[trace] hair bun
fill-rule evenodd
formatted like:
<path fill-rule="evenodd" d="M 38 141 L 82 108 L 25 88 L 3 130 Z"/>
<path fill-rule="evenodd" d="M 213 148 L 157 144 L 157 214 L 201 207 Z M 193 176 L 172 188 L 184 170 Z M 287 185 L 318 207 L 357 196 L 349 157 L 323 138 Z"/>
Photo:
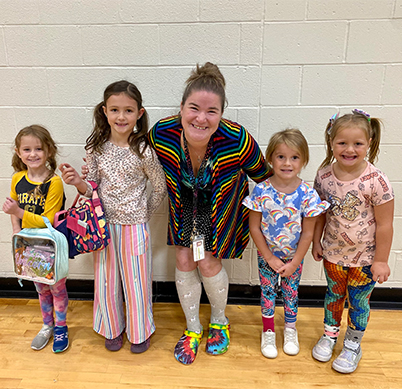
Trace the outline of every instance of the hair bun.
<path fill-rule="evenodd" d="M 216 94 L 220 97 L 222 104 L 222 113 L 226 102 L 226 97 L 225 88 L 226 84 L 225 79 L 218 67 L 218 66 L 210 62 L 207 62 L 203 65 L 197 64 L 195 69 L 193 69 L 189 77 L 186 81 L 186 87 L 182 99 L 182 104 L 184 104 L 187 99 L 192 92 L 202 90 L 212 92 Z"/>
<path fill-rule="evenodd" d="M 195 81 L 196 79 L 203 78 L 208 78 L 213 79 L 217 82 L 220 83 L 225 89 L 226 83 L 224 77 L 220 71 L 217 65 L 214 64 L 210 62 L 206 62 L 205 64 L 201 66 L 198 63 L 196 67 L 197 68 L 192 71 L 191 75 L 187 81 L 187 83 Z"/>

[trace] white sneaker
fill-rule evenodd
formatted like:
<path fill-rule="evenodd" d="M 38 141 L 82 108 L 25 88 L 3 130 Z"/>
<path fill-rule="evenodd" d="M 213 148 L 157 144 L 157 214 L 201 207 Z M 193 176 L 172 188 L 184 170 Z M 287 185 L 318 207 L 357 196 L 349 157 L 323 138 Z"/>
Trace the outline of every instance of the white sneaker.
<path fill-rule="evenodd" d="M 323 335 L 314 347 L 312 351 L 312 356 L 317 360 L 321 362 L 327 362 L 331 359 L 336 342 L 336 340 L 335 340 Z"/>
<path fill-rule="evenodd" d="M 349 349 L 344 346 L 339 356 L 333 361 L 332 366 L 333 369 L 341 373 L 351 373 L 355 371 L 362 356 L 362 351 L 360 347 L 356 350 Z"/>
<path fill-rule="evenodd" d="M 37 351 L 38 351 L 44 348 L 47 344 L 49 340 L 53 335 L 53 331 L 55 327 L 44 324 L 39 332 L 33 340 L 31 344 L 31 348 Z"/>
<path fill-rule="evenodd" d="M 297 355 L 300 351 L 298 339 L 298 334 L 296 329 L 289 328 L 285 328 L 284 331 L 284 343 L 283 350 L 286 354 L 291 355 Z"/>
<path fill-rule="evenodd" d="M 261 343 L 261 351 L 263 355 L 267 358 L 272 358 L 270 359 L 276 358 L 278 354 L 276 344 L 276 337 L 275 332 L 274 332 L 270 330 L 265 331 L 267 332 L 262 332 Z"/>

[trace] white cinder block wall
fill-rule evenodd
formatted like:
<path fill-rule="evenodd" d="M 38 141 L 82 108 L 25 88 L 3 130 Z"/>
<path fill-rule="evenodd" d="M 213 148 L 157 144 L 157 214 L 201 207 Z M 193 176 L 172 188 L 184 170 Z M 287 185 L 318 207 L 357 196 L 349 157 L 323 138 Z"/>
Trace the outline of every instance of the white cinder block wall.
<path fill-rule="evenodd" d="M 163 117 L 177 112 L 185 80 L 196 63 L 211 61 L 219 65 L 227 81 L 228 106 L 225 116 L 242 124 L 253 134 L 264 151 L 270 137 L 274 132 L 290 126 L 300 128 L 310 142 L 311 162 L 301 176 L 311 182 L 324 155 L 323 134 L 328 119 L 338 110 L 345 113 L 356 107 L 366 110 L 373 116 L 382 118 L 385 125 L 378 165 L 391 179 L 396 194 L 395 233 L 390 260 L 392 277 L 384 286 L 402 287 L 402 178 L 400 158 L 402 139 L 402 0 L 169 0 L 0 0 L 0 198 L 8 196 L 11 176 L 11 143 L 18 130 L 27 125 L 37 123 L 47 126 L 61 147 L 60 161 L 70 162 L 79 170 L 84 154 L 83 147 L 91 129 L 92 108 L 101 100 L 104 88 L 111 82 L 124 78 L 136 83 L 143 95 L 152 123 Z M 151 220 L 152 226 L 155 280 L 171 282 L 174 278 L 174 249 L 166 247 L 167 202 Z M 242 260 L 224 260 L 232 283 L 258 284 L 255 246 L 251 242 Z M 10 244 L 11 226 L 8 215 L 0 212 L 0 277 L 13 276 Z M 70 279 L 93 279 L 91 254 L 71 260 Z M 321 266 L 307 254 L 302 283 L 313 285 L 325 285 Z M 75 194 L 71 187 L 65 187 L 69 206 Z"/>

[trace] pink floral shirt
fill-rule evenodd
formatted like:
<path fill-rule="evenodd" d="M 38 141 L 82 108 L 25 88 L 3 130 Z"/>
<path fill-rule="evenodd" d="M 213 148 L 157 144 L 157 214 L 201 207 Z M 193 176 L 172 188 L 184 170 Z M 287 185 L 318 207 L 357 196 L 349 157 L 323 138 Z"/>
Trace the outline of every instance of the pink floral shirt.
<path fill-rule="evenodd" d="M 89 170 L 87 180 L 96 182 L 99 186 L 98 191 L 104 207 L 107 222 L 114 224 L 131 225 L 146 223 L 159 206 L 167 192 L 164 172 L 152 147 L 148 146 L 141 159 L 127 147 L 119 147 L 108 141 L 103 146 L 102 154 L 92 153 L 87 152 L 86 158 Z M 152 185 L 152 191 L 148 198 L 147 189 L 148 179 Z M 92 188 L 87 182 L 87 189 L 86 196 L 91 196 Z"/>
<path fill-rule="evenodd" d="M 367 167 L 361 176 L 352 181 L 344 182 L 337 179 L 334 175 L 332 165 L 326 167 L 319 171 L 315 179 L 314 187 L 320 196 L 322 200 L 327 200 L 331 205 L 326 214 L 326 222 L 322 244 L 324 258 L 330 262 L 341 266 L 356 267 L 371 265 L 373 261 L 376 247 L 375 240 L 376 225 L 374 213 L 374 207 L 384 204 L 394 198 L 393 191 L 387 176 L 374 166 L 367 162 Z"/>

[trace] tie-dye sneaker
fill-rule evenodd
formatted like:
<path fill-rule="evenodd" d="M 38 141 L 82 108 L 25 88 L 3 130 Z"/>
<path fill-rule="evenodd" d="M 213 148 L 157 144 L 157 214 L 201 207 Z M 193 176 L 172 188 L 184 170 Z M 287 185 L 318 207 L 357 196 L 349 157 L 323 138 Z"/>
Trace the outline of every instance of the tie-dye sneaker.
<path fill-rule="evenodd" d="M 175 347 L 174 353 L 175 359 L 185 365 L 192 364 L 194 361 L 198 351 L 199 345 L 203 336 L 203 328 L 200 333 L 193 332 L 191 331 L 185 330 L 183 335 L 179 340 Z"/>
<path fill-rule="evenodd" d="M 228 349 L 230 341 L 230 334 L 229 336 L 230 325 L 229 323 L 224 325 L 215 323 L 209 323 L 209 333 L 206 346 L 206 352 L 211 355 L 217 355 L 224 354 Z"/>

